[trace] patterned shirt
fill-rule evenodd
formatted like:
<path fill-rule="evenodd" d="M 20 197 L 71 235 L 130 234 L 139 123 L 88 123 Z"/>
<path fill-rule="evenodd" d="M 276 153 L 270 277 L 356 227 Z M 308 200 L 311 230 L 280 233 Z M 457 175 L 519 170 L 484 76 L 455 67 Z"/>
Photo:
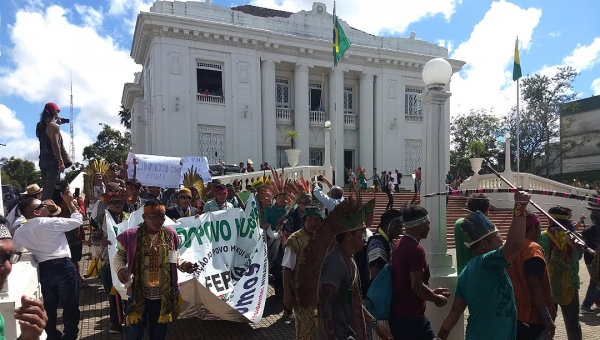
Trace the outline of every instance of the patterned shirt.
<path fill-rule="evenodd" d="M 296 208 L 295 210 L 288 214 L 288 215 L 284 220 L 282 226 L 282 230 L 283 230 L 290 233 L 291 234 L 303 228 L 303 219 L 300 213 Z"/>

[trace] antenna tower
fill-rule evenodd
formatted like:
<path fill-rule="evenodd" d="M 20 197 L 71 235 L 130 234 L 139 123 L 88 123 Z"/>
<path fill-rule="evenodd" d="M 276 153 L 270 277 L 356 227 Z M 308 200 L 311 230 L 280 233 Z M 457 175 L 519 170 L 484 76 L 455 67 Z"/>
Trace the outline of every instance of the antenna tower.
<path fill-rule="evenodd" d="M 73 101 L 72 80 L 72 75 L 71 78 L 71 82 L 70 91 L 71 89 L 70 98 L 70 140 L 71 138 L 70 145 L 70 155 L 72 160 L 75 161 L 75 156 L 74 135 L 74 118 Z"/>

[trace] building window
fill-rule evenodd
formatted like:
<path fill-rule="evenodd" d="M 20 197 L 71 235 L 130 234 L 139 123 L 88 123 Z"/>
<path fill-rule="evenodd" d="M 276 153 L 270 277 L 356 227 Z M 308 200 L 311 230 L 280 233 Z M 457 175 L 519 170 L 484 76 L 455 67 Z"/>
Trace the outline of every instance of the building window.
<path fill-rule="evenodd" d="M 286 152 L 285 154 L 286 147 L 282 147 L 278 146 L 276 152 L 277 150 L 277 168 L 288 167 L 288 162 Z"/>
<path fill-rule="evenodd" d="M 285 79 L 276 79 L 276 107 L 281 108 L 289 108 L 290 103 L 289 98 L 289 80 Z"/>
<path fill-rule="evenodd" d="M 353 92 L 354 88 L 352 87 L 344 87 L 344 113 L 347 114 L 354 114 L 353 107 L 354 102 L 353 99 Z"/>
<path fill-rule="evenodd" d="M 309 165 L 312 166 L 323 166 L 323 158 L 324 150 L 322 149 L 311 149 L 313 148 L 309 149 Z"/>
<path fill-rule="evenodd" d="M 323 106 L 322 99 L 322 84 L 320 83 L 316 83 L 310 82 L 309 85 L 309 107 L 310 111 L 320 111 L 324 112 L 325 111 Z"/>
<path fill-rule="evenodd" d="M 404 174 L 410 174 L 419 167 L 421 166 L 422 150 L 422 140 L 411 140 L 407 139 L 405 142 L 405 167 Z"/>
<path fill-rule="evenodd" d="M 405 89 L 405 121 L 416 121 L 421 122 L 423 119 L 422 112 L 422 108 L 421 101 L 416 97 L 423 92 L 421 88 L 407 87 Z"/>
<path fill-rule="evenodd" d="M 223 84 L 222 77 L 222 66 L 221 64 L 206 62 L 197 62 L 197 100 L 199 101 L 212 103 L 223 104 L 224 102 Z"/>

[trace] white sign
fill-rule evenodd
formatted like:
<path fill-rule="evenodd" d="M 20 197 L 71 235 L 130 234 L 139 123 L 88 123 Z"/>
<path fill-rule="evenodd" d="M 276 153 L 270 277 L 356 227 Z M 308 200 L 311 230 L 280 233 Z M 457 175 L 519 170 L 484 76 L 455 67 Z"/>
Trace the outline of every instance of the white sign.
<path fill-rule="evenodd" d="M 199 270 L 193 274 L 178 273 L 183 301 L 180 318 L 197 317 L 210 320 L 216 319 L 229 321 L 258 323 L 262 317 L 268 289 L 268 267 L 265 234 L 259 226 L 258 211 L 255 199 L 251 194 L 245 211 L 234 209 L 203 214 L 199 218 L 185 217 L 170 225 L 177 232 L 180 242 L 179 252 L 184 260 L 199 264 Z M 142 208 L 130 215 L 128 220 L 115 226 L 112 218 L 107 218 L 108 237 L 112 244 L 108 247 L 111 267 L 116 253 L 116 235 L 141 223 Z M 118 280 L 113 268 L 113 286 L 125 297 L 125 287 Z"/>
<path fill-rule="evenodd" d="M 209 166 L 208 161 L 206 157 L 182 157 L 181 161 L 183 164 L 181 171 L 181 177 L 180 182 L 183 183 L 183 178 L 184 174 L 188 172 L 189 169 L 193 166 L 193 167 L 202 179 L 204 183 L 208 183 L 212 181 L 212 178 L 209 170 Z"/>
<path fill-rule="evenodd" d="M 165 188 L 174 188 L 179 189 L 180 185 L 181 172 L 180 157 L 171 157 L 148 155 L 136 155 L 137 160 L 136 173 L 136 177 L 144 186 L 155 186 Z"/>

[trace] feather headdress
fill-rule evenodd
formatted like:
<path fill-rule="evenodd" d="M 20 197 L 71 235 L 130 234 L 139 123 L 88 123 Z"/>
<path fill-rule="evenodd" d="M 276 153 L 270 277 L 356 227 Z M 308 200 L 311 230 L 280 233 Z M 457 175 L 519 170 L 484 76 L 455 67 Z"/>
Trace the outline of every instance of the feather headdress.
<path fill-rule="evenodd" d="M 328 215 L 323 221 L 322 225 L 314 232 L 307 246 L 303 252 L 303 258 L 299 261 L 296 272 L 295 277 L 299 279 L 294 283 L 297 299 L 300 306 L 304 308 L 314 307 L 317 305 L 318 291 L 318 284 L 322 265 L 327 253 L 338 234 L 359 229 L 364 228 L 372 222 L 375 205 L 375 200 L 371 200 L 363 204 L 361 194 L 357 191 L 354 195 L 349 197 L 337 205 Z"/>
<path fill-rule="evenodd" d="M 293 199 L 286 193 L 290 187 L 285 178 L 284 169 L 278 174 L 276 170 L 271 169 L 271 175 L 267 176 L 265 171 L 259 183 L 255 181 L 252 186 L 257 189 L 257 198 L 262 209 L 268 208 L 271 204 L 274 197 L 279 194 L 284 193 L 286 194 L 286 205 L 289 206 L 293 205 Z"/>
<path fill-rule="evenodd" d="M 90 198 L 94 197 L 93 191 L 94 181 L 94 175 L 104 175 L 108 172 L 109 168 L 109 163 L 102 159 L 95 159 L 94 161 L 89 163 L 89 165 L 85 168 L 84 173 L 84 193 L 85 197 Z M 103 182 L 107 183 L 105 178 Z"/>
<path fill-rule="evenodd" d="M 205 186 L 203 180 L 196 170 L 192 165 L 184 175 L 183 183 L 184 187 L 189 188 L 195 188 L 198 192 L 201 199 L 205 202 L 211 199 L 208 191 Z"/>

